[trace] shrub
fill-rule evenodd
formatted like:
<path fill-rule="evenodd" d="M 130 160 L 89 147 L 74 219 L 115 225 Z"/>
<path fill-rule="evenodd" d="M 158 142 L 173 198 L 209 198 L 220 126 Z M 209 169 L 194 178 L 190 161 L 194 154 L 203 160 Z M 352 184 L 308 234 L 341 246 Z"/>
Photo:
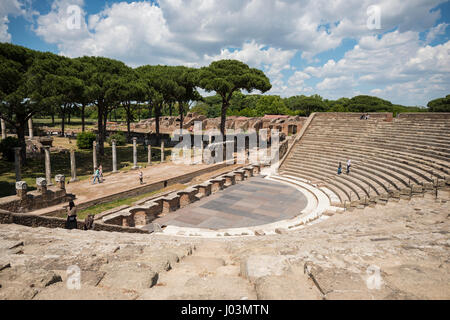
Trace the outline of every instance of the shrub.
<path fill-rule="evenodd" d="M 118 132 L 110 136 L 107 140 L 108 144 L 111 145 L 112 145 L 112 140 L 115 139 L 116 141 L 116 146 L 122 146 L 126 145 L 126 138 L 123 132 Z"/>
<path fill-rule="evenodd" d="M 96 139 L 96 135 L 92 132 L 86 132 L 88 131 L 80 133 L 77 136 L 77 144 L 78 148 L 83 149 L 92 149 L 93 147 L 93 143 Z"/>
<path fill-rule="evenodd" d="M 18 139 L 14 137 L 8 137 L 6 138 L 1 140 L 0 145 L 0 153 L 2 154 L 2 158 L 7 161 L 13 162 L 15 158 L 15 153 L 14 148 L 16 147 L 20 147 L 20 144 Z"/>

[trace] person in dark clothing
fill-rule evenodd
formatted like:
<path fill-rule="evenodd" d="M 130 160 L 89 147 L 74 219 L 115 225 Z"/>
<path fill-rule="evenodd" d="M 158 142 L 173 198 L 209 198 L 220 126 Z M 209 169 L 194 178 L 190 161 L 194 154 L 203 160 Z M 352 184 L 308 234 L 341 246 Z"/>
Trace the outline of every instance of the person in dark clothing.
<path fill-rule="evenodd" d="M 69 202 L 69 206 L 67 209 L 67 214 L 66 229 L 77 229 L 77 209 L 73 201 L 71 201 Z"/>
<path fill-rule="evenodd" d="M 342 166 L 341 162 L 339 162 L 337 174 L 340 175 L 342 172 Z"/>

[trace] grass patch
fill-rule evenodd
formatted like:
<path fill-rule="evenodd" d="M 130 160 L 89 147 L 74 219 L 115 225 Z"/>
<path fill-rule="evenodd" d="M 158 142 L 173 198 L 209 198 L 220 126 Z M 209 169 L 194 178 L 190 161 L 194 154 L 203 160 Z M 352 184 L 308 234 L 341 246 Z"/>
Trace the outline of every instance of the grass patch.
<path fill-rule="evenodd" d="M 77 211 L 77 215 L 79 219 L 84 219 L 90 214 L 96 215 L 101 213 L 118 207 L 124 205 L 131 205 L 135 202 L 144 198 L 159 194 L 160 193 L 164 193 L 179 190 L 186 188 L 186 186 L 180 184 L 176 184 L 169 187 L 148 193 L 133 197 L 114 201 L 106 203 L 93 206 L 83 210 Z"/>

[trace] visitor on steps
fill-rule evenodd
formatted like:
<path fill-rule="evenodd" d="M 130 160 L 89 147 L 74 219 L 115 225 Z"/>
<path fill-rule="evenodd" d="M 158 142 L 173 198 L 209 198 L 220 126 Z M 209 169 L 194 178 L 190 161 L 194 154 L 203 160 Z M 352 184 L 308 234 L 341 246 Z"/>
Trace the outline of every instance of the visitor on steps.
<path fill-rule="evenodd" d="M 350 158 L 347 162 L 347 168 L 346 173 L 349 174 L 350 172 L 351 162 Z"/>
<path fill-rule="evenodd" d="M 91 230 L 93 228 L 94 220 L 94 215 L 90 214 L 85 218 L 84 225 L 84 230 Z"/>
<path fill-rule="evenodd" d="M 93 184 L 95 184 L 96 180 L 100 183 L 99 180 L 100 176 L 100 172 L 98 168 L 95 168 L 94 171 L 93 180 Z"/>
<path fill-rule="evenodd" d="M 342 165 L 340 161 L 339 163 L 337 173 L 339 176 L 342 172 Z"/>
<path fill-rule="evenodd" d="M 143 173 L 140 169 L 138 173 L 140 183 L 141 185 L 144 184 L 143 179 Z"/>
<path fill-rule="evenodd" d="M 75 205 L 73 201 L 70 201 L 69 203 L 69 207 L 65 208 L 67 209 L 67 219 L 65 227 L 67 229 L 77 229 L 77 210 Z"/>

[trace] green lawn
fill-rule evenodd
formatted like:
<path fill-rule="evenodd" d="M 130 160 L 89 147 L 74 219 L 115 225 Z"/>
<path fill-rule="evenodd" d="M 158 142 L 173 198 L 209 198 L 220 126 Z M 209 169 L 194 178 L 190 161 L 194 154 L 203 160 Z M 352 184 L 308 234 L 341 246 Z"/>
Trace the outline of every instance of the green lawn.
<path fill-rule="evenodd" d="M 15 172 L 14 163 L 5 161 L 0 158 L 0 197 L 2 197 L 16 194 L 15 187 Z M 44 158 L 40 159 L 29 159 L 26 164 L 22 169 L 22 180 L 26 181 L 30 191 L 36 189 L 36 178 L 45 177 L 45 165 Z M 92 150 L 76 150 L 77 177 L 81 180 L 90 179 L 93 173 Z M 71 178 L 70 166 L 70 155 L 68 151 L 67 153 L 51 153 L 51 159 L 52 179 L 57 174 L 64 174 L 67 182 Z M 133 162 L 133 153 L 132 145 L 117 146 L 117 156 L 118 170 L 126 171 L 131 169 Z M 102 165 L 105 173 L 112 171 L 112 149 L 106 142 L 105 147 L 105 156 L 97 156 L 98 165 Z M 143 146 L 138 146 L 138 165 L 146 168 L 147 162 L 147 149 Z M 152 162 L 159 163 L 161 155 L 160 148 L 152 148 Z M 165 158 L 170 160 L 171 149 L 165 148 Z"/>

